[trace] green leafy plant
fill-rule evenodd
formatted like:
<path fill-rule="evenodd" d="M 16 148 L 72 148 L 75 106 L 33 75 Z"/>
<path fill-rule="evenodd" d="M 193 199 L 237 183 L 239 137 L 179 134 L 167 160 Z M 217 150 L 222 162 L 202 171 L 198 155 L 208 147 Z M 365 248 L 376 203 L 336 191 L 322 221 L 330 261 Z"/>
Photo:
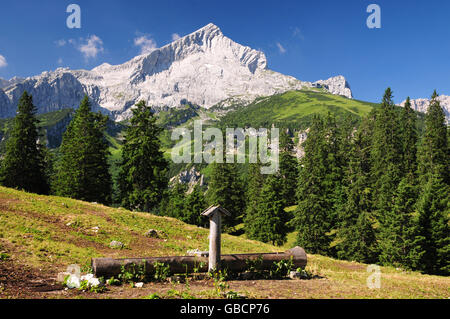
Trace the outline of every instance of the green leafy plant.
<path fill-rule="evenodd" d="M 146 263 L 144 259 L 140 265 L 133 264 L 127 267 L 123 266 L 121 268 L 121 272 L 118 276 L 118 279 L 123 283 L 145 282 L 147 282 L 148 277 L 146 273 Z"/>
<path fill-rule="evenodd" d="M 1 252 L 0 255 L 0 261 L 5 261 L 9 259 L 10 257 L 7 253 Z"/>
<path fill-rule="evenodd" d="M 156 262 L 153 264 L 154 268 L 154 273 L 153 278 L 157 281 L 165 281 L 170 275 L 170 266 L 167 264 Z"/>
<path fill-rule="evenodd" d="M 270 271 L 269 272 L 269 276 L 272 280 L 273 279 L 283 278 L 287 276 L 293 268 L 293 260 L 291 256 L 291 259 L 287 260 L 282 260 L 278 262 L 274 262 Z"/>

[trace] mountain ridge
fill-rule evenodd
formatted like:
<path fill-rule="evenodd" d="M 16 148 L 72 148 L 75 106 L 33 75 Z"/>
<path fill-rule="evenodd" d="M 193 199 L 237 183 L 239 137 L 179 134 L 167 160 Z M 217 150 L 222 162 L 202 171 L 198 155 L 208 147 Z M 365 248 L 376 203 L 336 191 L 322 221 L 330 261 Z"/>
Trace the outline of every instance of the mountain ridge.
<path fill-rule="evenodd" d="M 431 99 L 421 98 L 419 99 L 414 99 L 410 100 L 412 109 L 422 113 L 426 113 L 428 109 Z M 446 117 L 447 124 L 449 125 L 450 123 L 450 96 L 442 95 L 438 97 L 438 99 L 443 109 Z M 406 100 L 398 105 L 404 107 Z"/>
<path fill-rule="evenodd" d="M 351 89 L 344 77 L 340 76 L 313 83 L 303 81 L 268 69 L 266 55 L 262 52 L 239 44 L 224 35 L 219 27 L 211 23 L 198 30 L 149 53 L 137 56 L 120 65 L 112 65 L 104 63 L 90 70 L 71 70 L 67 68 L 59 68 L 54 71 L 48 71 L 0 89 L 0 117 L 14 117 L 19 97 L 25 89 L 32 94 L 39 113 L 51 112 L 63 108 L 76 108 L 85 93 L 90 97 L 93 108 L 109 115 L 116 120 L 123 120 L 131 115 L 130 109 L 138 100 L 144 100 L 150 105 L 157 107 L 176 107 L 184 100 L 205 108 L 209 108 L 227 99 L 238 99 L 247 104 L 262 96 L 268 96 L 307 87 L 322 87 L 332 93 L 352 98 Z"/>

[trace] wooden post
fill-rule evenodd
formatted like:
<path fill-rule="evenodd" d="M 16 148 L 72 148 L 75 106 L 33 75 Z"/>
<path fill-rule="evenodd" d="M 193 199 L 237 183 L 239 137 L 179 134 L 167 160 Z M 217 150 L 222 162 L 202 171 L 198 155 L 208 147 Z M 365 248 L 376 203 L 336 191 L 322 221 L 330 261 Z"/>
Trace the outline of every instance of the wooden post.
<path fill-rule="evenodd" d="M 209 249 L 209 260 L 208 269 L 210 273 L 216 270 L 220 270 L 221 258 L 221 224 L 222 214 L 230 216 L 232 215 L 225 209 L 219 206 L 212 206 L 202 213 L 203 216 L 209 217 L 210 221 Z"/>

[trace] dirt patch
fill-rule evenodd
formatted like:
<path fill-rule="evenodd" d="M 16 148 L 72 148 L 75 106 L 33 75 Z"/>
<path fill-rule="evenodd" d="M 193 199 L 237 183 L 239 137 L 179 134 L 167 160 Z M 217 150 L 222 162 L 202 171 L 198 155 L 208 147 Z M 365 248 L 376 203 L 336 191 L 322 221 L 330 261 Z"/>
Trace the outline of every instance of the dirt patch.
<path fill-rule="evenodd" d="M 0 261 L 0 298 L 6 298 L 10 297 L 17 298 L 45 298 L 41 293 L 59 291 L 63 290 L 63 286 L 55 282 L 54 277 L 37 269 L 34 269 L 23 265 L 19 265 L 9 259 L 5 261 Z"/>

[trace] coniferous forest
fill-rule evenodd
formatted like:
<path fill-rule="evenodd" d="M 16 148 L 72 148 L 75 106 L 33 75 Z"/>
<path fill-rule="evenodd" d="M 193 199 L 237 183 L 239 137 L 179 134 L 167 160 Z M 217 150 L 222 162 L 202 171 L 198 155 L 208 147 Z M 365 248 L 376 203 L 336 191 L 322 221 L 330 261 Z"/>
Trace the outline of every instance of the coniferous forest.
<path fill-rule="evenodd" d="M 225 206 L 233 215 L 224 220 L 225 231 L 232 232 L 240 225 L 248 238 L 278 245 L 286 243 L 288 233 L 296 231 L 298 244 L 308 252 L 353 261 L 394 266 L 430 274 L 450 275 L 450 159 L 449 130 L 446 124 L 444 112 L 434 91 L 425 120 L 424 129 L 418 130 L 418 116 L 407 99 L 404 109 L 394 105 L 392 91 L 388 88 L 383 96 L 381 105 L 356 124 L 353 118 L 337 119 L 333 114 L 313 116 L 304 148 L 305 156 L 298 161 L 293 154 L 294 142 L 289 133 L 280 128 L 280 169 L 275 175 L 261 175 L 260 163 L 246 164 L 245 175 L 240 164 L 218 163 L 211 164 L 211 174 L 207 190 L 197 185 L 189 193 L 185 184 L 169 184 L 169 160 L 165 159 L 160 138 L 163 132 L 151 108 L 142 101 L 133 109 L 125 135 L 118 175 L 114 179 L 108 168 L 108 144 L 104 135 L 108 117 L 92 111 L 88 97 L 83 99 L 64 135 L 61 146 L 55 154 L 49 151 L 38 134 L 36 114 L 31 95 L 25 92 L 21 98 L 1 163 L 1 185 L 40 194 L 49 194 L 122 207 L 129 209 L 174 217 L 191 224 L 205 226 L 205 221 L 200 216 L 200 212 L 212 204 Z M 296 207 L 287 213 L 286 207 Z"/>

